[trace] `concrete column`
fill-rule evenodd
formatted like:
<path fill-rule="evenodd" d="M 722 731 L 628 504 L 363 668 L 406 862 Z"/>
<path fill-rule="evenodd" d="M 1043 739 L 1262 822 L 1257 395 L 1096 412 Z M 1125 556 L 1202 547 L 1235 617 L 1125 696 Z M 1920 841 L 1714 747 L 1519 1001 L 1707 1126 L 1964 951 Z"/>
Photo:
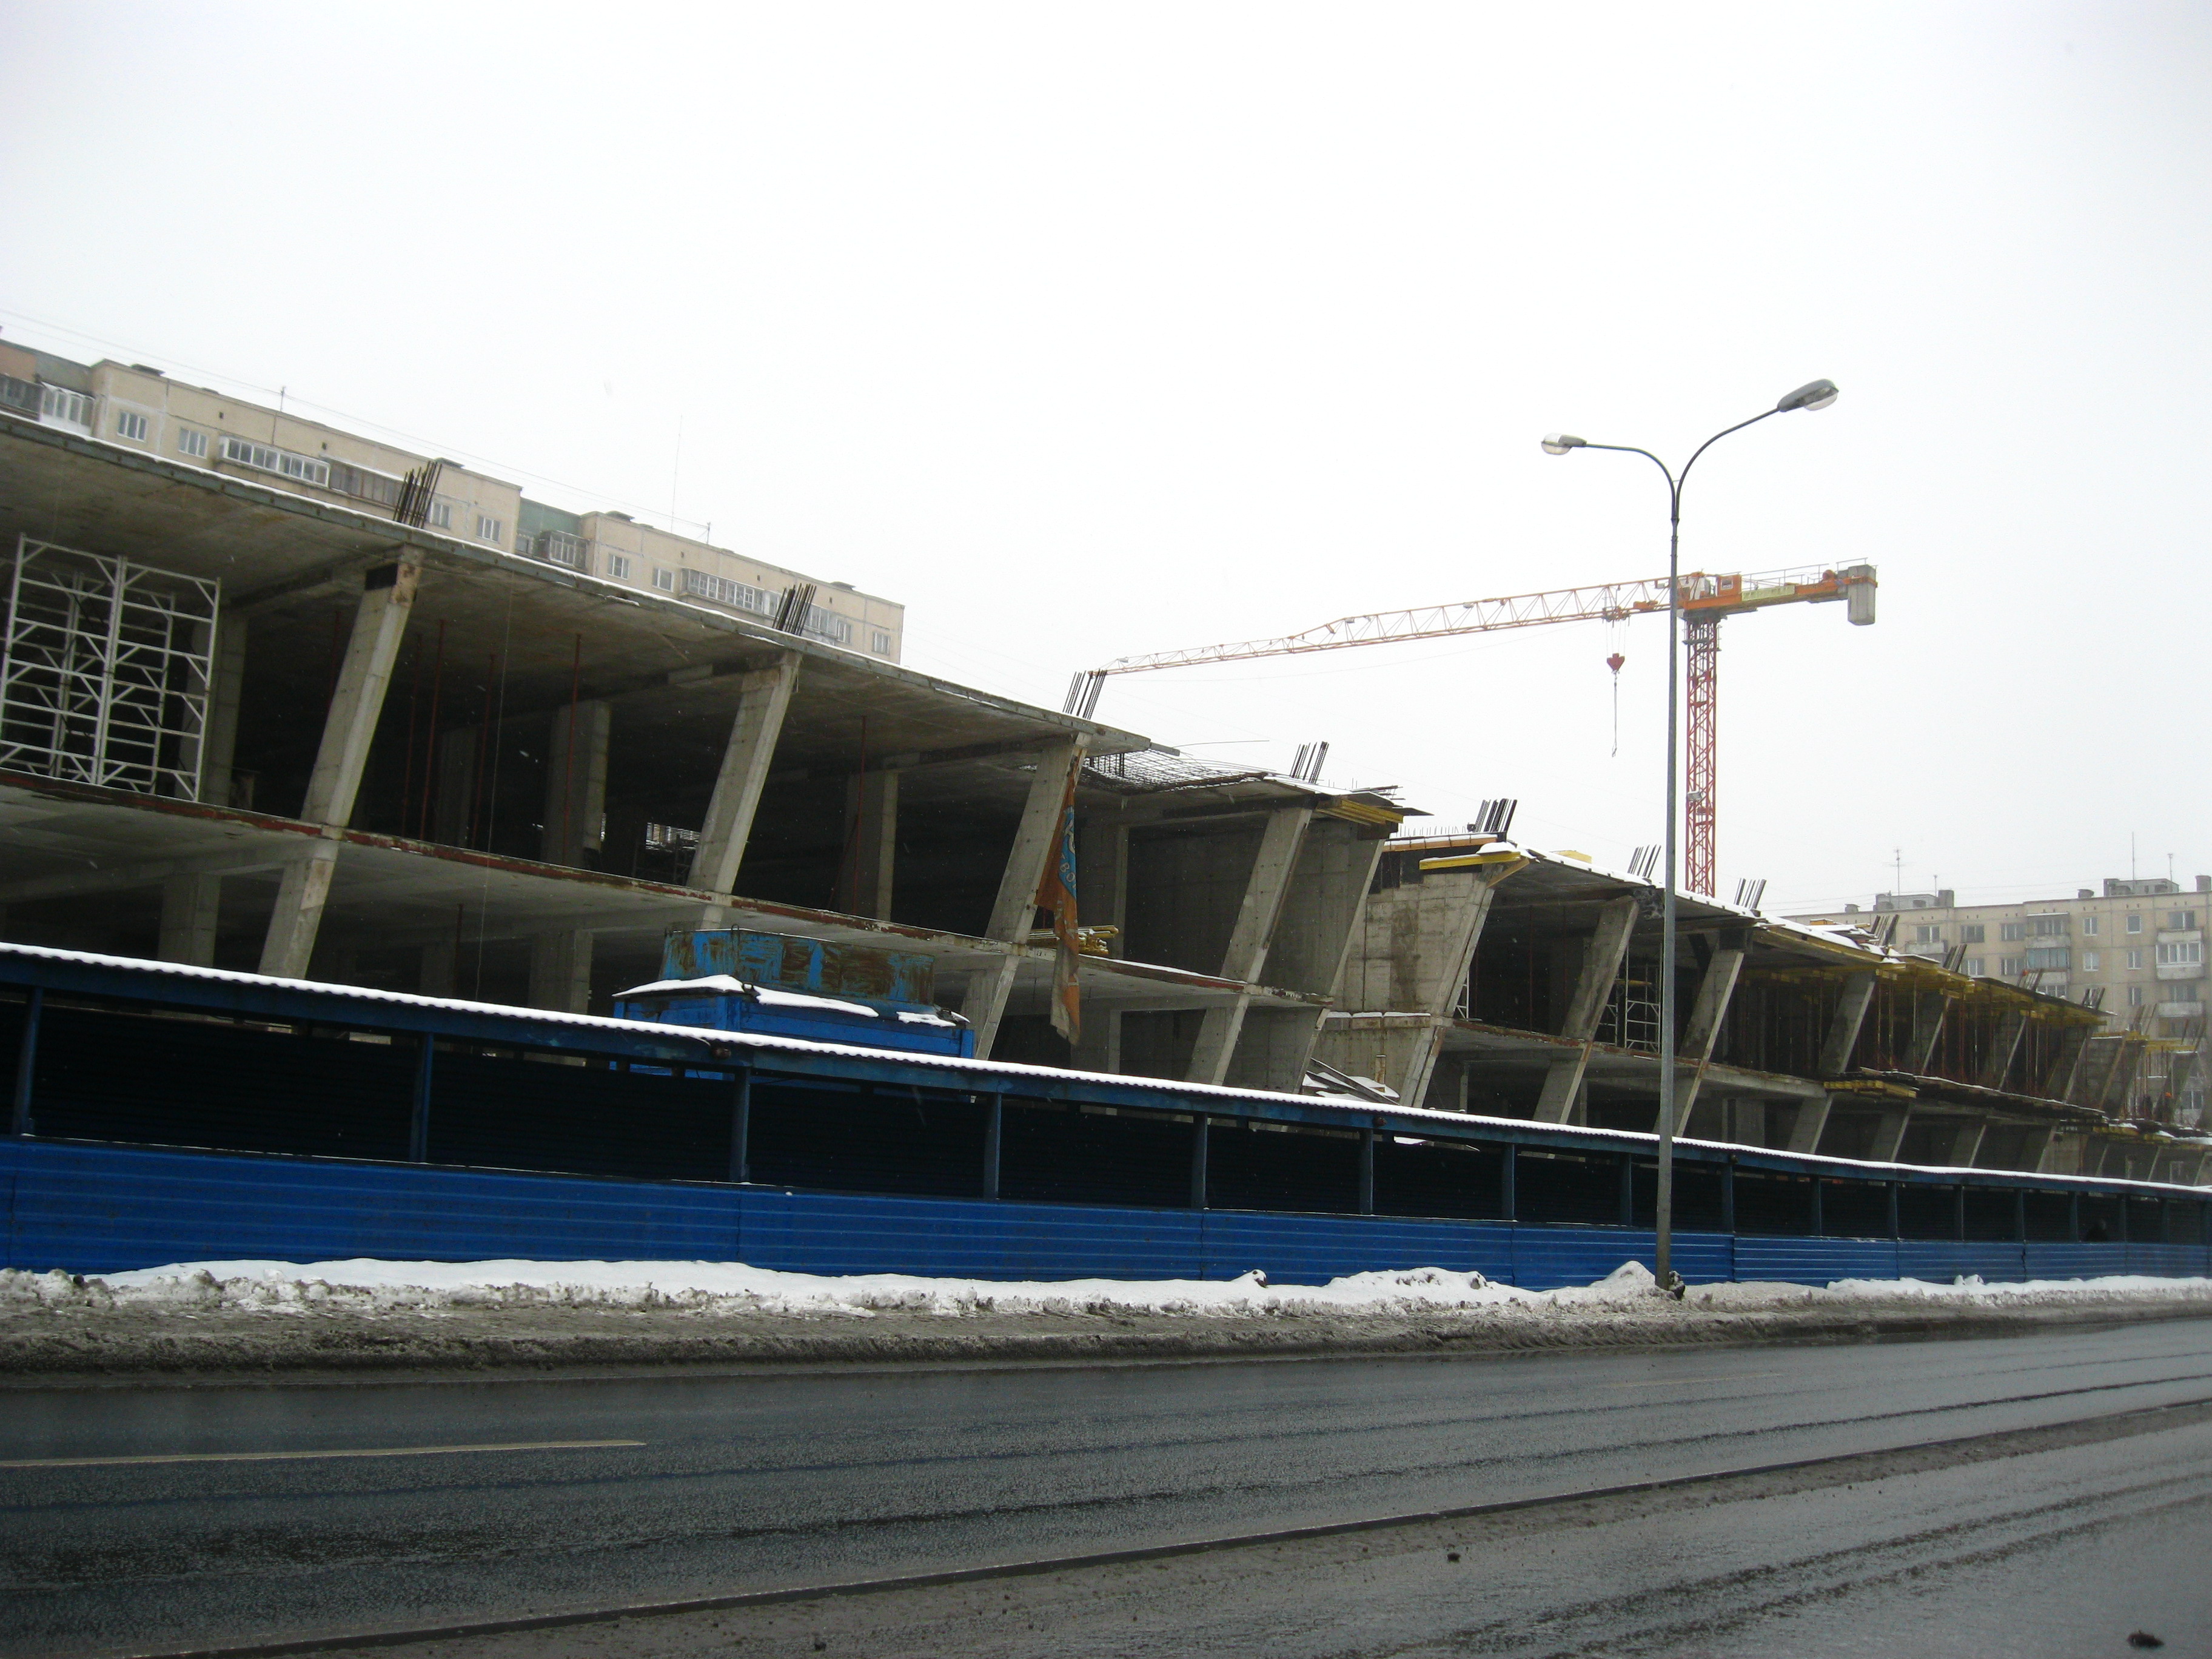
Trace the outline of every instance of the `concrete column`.
<path fill-rule="evenodd" d="M 1765 1146 L 1767 1107 L 1765 1101 L 1734 1097 L 1724 1103 L 1724 1139 L 1734 1144 L 1753 1146 Z"/>
<path fill-rule="evenodd" d="M 1940 991 L 1921 991 L 1914 994 L 1911 1046 L 1912 1072 L 1923 1076 L 1929 1072 L 1942 1035 L 1950 999 Z"/>
<path fill-rule="evenodd" d="M 1953 1142 L 1949 1156 L 1949 1168 L 1972 1168 L 1984 1140 L 1988 1125 L 1987 1117 L 1963 1119 Z"/>
<path fill-rule="evenodd" d="M 477 749 L 482 738 L 479 726 L 471 725 L 450 728 L 438 736 L 435 750 L 435 782 L 430 835 L 437 844 L 462 847 L 468 843 L 475 805 Z"/>
<path fill-rule="evenodd" d="M 199 799 L 204 804 L 223 808 L 232 805 L 237 730 L 242 690 L 249 618 L 243 613 L 228 611 L 218 620 L 212 660 L 208 709 L 201 757 Z"/>
<path fill-rule="evenodd" d="M 690 887 L 715 893 L 732 893 L 798 674 L 801 658 L 796 652 L 784 652 L 770 666 L 738 678 L 740 700 L 701 830 L 689 880 Z M 701 924 L 712 928 L 724 922 L 723 906 L 709 905 Z"/>
<path fill-rule="evenodd" d="M 1268 816 L 1223 960 L 1220 976 L 1250 983 L 1260 978 L 1312 814 L 1310 804 L 1275 811 Z M 1240 994 L 1233 1004 L 1206 1010 L 1186 1080 L 1218 1084 L 1224 1080 L 1249 1004 L 1249 994 Z"/>
<path fill-rule="evenodd" d="M 1036 910 L 1036 896 L 1051 858 L 1057 856 L 1063 806 L 1070 781 L 1079 773 L 1084 759 L 1085 740 L 1077 738 L 1041 750 L 987 928 L 987 936 L 1015 947 L 999 966 L 973 978 L 962 1011 L 975 1030 L 977 1057 L 989 1057 Z"/>
<path fill-rule="evenodd" d="M 845 914 L 889 921 L 891 914 L 897 822 L 900 774 L 895 771 L 873 771 L 848 777 L 846 790 L 847 822 L 851 827 L 849 842 L 839 869 L 836 908 Z"/>
<path fill-rule="evenodd" d="M 2070 1098 L 2086 1054 L 2087 1040 L 2095 1027 L 2084 1024 L 2068 1027 L 2062 1034 L 2058 1052 L 2040 1085 L 2045 1097 L 2063 1101 Z"/>
<path fill-rule="evenodd" d="M 1913 1111 L 1910 1106 L 1902 1106 L 1884 1110 L 1869 1154 L 1869 1161 L 1884 1164 L 1895 1164 Z"/>
<path fill-rule="evenodd" d="M 1074 1065 L 1080 1070 L 1117 1074 L 1121 1071 L 1121 1056 L 1122 1010 L 1109 1007 L 1095 1007 L 1085 1010 L 1080 1038 L 1074 1050 Z"/>
<path fill-rule="evenodd" d="M 1037 892 L 1051 859 L 1058 854 L 1062 810 L 1068 782 L 1081 766 L 1085 744 L 1079 739 L 1041 749 L 987 928 L 987 938 L 1012 942 L 1024 941 L 1035 921 Z"/>
<path fill-rule="evenodd" d="M 1715 951 L 1701 976 L 1684 1033 L 1677 1049 L 1676 1134 L 1683 1133 L 1699 1092 L 1747 953 L 1740 945 L 1726 944 Z M 1688 1077 L 1680 1076 L 1686 1066 Z"/>
<path fill-rule="evenodd" d="M 447 939 L 422 946 L 417 994 L 436 997 L 450 997 L 455 994 L 458 951 L 456 941 Z"/>
<path fill-rule="evenodd" d="M 1109 955 L 1118 958 L 1126 957 L 1125 941 L 1118 935 L 1126 927 L 1129 833 L 1127 823 L 1102 814 L 1091 817 L 1078 831 L 1078 859 L 1080 910 L 1085 924 L 1113 927 L 1117 935 L 1109 942 Z"/>
<path fill-rule="evenodd" d="M 2015 1010 L 2007 1012 L 2000 1021 L 1976 1080 L 1981 1087 L 2002 1091 L 2028 1022 L 2026 1011 Z"/>
<path fill-rule="evenodd" d="M 2134 1089 L 2145 1049 L 2145 1044 L 2120 1040 L 2111 1065 L 2106 1073 L 2096 1106 L 2108 1114 L 2124 1117 L 2130 1115 Z"/>
<path fill-rule="evenodd" d="M 1819 1075 L 1823 1078 L 1841 1078 L 1850 1068 L 1850 1062 L 1877 986 L 1877 976 L 1873 971 L 1853 973 L 1845 978 L 1826 1033 L 1819 1060 Z"/>
<path fill-rule="evenodd" d="M 204 967 L 213 966 L 222 878 L 220 874 L 187 873 L 168 877 L 162 882 L 159 957 L 161 960 Z"/>
<path fill-rule="evenodd" d="M 394 564 L 369 573 L 325 726 L 301 816 L 309 822 L 339 829 L 349 823 L 379 718 L 422 569 L 419 556 L 410 554 Z M 334 870 L 337 845 L 334 840 L 319 842 L 307 856 L 284 867 L 258 969 L 268 975 L 298 978 L 307 975 Z"/>
<path fill-rule="evenodd" d="M 2045 1127 L 2031 1130 L 2024 1143 L 2021 1156 L 2021 1166 L 2029 1172 L 2044 1172 L 2054 1137 L 2054 1129 Z"/>
<path fill-rule="evenodd" d="M 612 711 L 608 702 L 593 699 L 556 709 L 552 720 L 540 855 L 545 862 L 576 867 L 584 866 L 586 851 L 600 851 Z"/>
<path fill-rule="evenodd" d="M 1638 917 L 1638 902 L 1633 896 L 1626 896 L 1606 903 L 1584 946 L 1581 965 L 1560 1034 L 1578 1045 L 1572 1052 L 1553 1060 L 1545 1079 L 1535 1113 L 1537 1121 L 1567 1122 L 1578 1103 L 1597 1024 L 1620 970 Z"/>
<path fill-rule="evenodd" d="M 585 930 L 568 930 L 537 935 L 532 939 L 528 989 L 529 1006 L 572 1013 L 588 1012 L 593 934 Z"/>
<path fill-rule="evenodd" d="M 1832 1109 L 1832 1100 L 1825 1097 L 1818 1101 L 1805 1099 L 1796 1102 L 1790 1135 L 1786 1150 L 1791 1152 L 1808 1155 L 1817 1153 L 1820 1139 Z"/>

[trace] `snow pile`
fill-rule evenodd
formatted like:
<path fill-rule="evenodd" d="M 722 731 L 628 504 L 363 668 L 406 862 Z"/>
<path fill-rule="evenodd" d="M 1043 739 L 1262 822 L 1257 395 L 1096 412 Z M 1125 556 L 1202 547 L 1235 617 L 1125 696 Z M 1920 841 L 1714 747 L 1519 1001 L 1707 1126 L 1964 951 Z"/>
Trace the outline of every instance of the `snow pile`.
<path fill-rule="evenodd" d="M 455 1315 L 533 1309 L 636 1310 L 684 1315 L 868 1319 L 889 1314 L 957 1319 L 981 1315 L 1150 1315 L 1183 1317 L 1382 1316 L 1460 1313 L 1511 1322 L 1666 1316 L 1679 1309 L 1719 1314 L 1820 1308 L 1841 1312 L 1891 1307 L 2033 1307 L 2124 1298 L 2212 1304 L 2212 1280 L 2129 1277 L 1991 1285 L 1970 1277 L 1946 1285 L 1911 1280 L 1841 1280 L 1823 1287 L 1778 1283 L 1694 1285 L 1680 1302 L 1660 1293 L 1644 1266 L 1632 1261 L 1596 1283 L 1537 1292 L 1496 1284 L 1480 1273 L 1431 1267 L 1350 1274 L 1321 1285 L 1273 1285 L 1261 1270 L 1225 1280 L 1011 1282 L 890 1274 L 823 1276 L 702 1261 L 391 1261 L 364 1259 L 306 1263 L 240 1260 L 185 1263 L 93 1278 L 0 1270 L 0 1314 L 73 1310 L 185 1315 L 214 1313 Z"/>

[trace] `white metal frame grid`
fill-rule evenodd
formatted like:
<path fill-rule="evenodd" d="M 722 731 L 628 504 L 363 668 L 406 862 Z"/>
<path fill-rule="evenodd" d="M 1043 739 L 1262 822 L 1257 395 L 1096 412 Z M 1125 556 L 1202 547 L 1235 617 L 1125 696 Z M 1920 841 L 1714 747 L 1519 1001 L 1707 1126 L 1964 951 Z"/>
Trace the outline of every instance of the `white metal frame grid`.
<path fill-rule="evenodd" d="M 0 636 L 0 767 L 137 793 L 198 799 L 221 584 L 19 535 L 9 580 L 4 636 Z"/>

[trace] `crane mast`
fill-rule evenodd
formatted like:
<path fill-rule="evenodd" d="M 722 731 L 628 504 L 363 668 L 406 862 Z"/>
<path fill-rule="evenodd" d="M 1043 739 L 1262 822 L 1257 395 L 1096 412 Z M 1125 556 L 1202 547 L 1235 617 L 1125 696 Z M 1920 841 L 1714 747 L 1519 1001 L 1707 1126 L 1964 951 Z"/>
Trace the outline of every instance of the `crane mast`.
<path fill-rule="evenodd" d="M 1073 677 L 1063 711 L 1086 718 L 1094 714 L 1106 679 L 1123 674 L 1589 620 L 1615 622 L 1668 611 L 1668 583 L 1663 577 L 1340 617 L 1292 635 L 1121 657 Z M 1850 623 L 1863 626 L 1875 622 L 1876 580 L 1874 566 L 1859 564 L 1839 568 L 1802 568 L 1753 574 L 1691 573 L 1680 577 L 1678 597 L 1687 650 L 1684 887 L 1710 896 L 1715 885 L 1717 831 L 1718 625 L 1722 618 L 1788 604 L 1844 601 Z"/>

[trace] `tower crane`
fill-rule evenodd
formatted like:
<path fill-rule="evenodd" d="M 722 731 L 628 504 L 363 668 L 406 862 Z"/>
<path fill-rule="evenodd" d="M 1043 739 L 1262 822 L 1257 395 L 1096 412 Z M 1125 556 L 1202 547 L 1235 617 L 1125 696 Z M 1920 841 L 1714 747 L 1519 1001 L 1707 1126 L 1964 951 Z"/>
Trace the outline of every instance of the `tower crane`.
<path fill-rule="evenodd" d="M 1123 674 L 1588 620 L 1615 622 L 1668 611 L 1668 580 L 1659 578 L 1346 617 L 1288 635 L 1122 657 L 1073 677 L 1063 711 L 1087 718 L 1094 713 L 1106 679 Z M 1714 891 L 1717 830 L 1717 675 L 1719 622 L 1724 617 L 1795 603 L 1845 602 L 1850 623 L 1865 626 L 1875 621 L 1876 572 L 1870 564 L 1790 569 L 1752 574 L 1689 573 L 1680 576 L 1679 599 L 1687 648 L 1687 696 L 1685 888 L 1710 896 Z"/>

